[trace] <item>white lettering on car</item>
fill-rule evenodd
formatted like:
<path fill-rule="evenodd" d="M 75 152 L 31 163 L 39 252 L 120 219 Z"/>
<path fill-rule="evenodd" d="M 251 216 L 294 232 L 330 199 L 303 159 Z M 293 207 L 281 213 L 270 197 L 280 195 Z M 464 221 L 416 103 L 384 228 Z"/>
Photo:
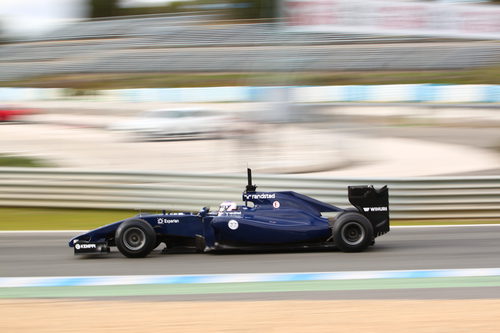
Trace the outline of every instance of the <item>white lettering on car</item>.
<path fill-rule="evenodd" d="M 158 224 L 173 224 L 178 223 L 181 221 L 178 219 L 174 219 L 162 218 L 158 218 L 157 221 Z"/>
<path fill-rule="evenodd" d="M 97 248 L 96 244 L 76 244 L 75 247 L 77 250 L 82 249 L 95 249 Z"/>
<path fill-rule="evenodd" d="M 259 193 L 257 194 L 245 194 L 244 197 L 246 200 L 257 199 L 274 199 L 276 198 L 276 194 L 274 193 Z"/>
<path fill-rule="evenodd" d="M 366 212 L 379 212 L 388 211 L 388 207 L 363 207 L 363 210 Z"/>

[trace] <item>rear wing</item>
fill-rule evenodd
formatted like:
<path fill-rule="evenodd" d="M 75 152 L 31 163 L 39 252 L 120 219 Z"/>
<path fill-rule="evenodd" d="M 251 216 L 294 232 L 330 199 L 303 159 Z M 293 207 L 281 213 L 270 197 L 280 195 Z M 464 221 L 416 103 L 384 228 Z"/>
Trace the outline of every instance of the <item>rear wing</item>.
<path fill-rule="evenodd" d="M 379 189 L 376 189 L 372 186 L 348 186 L 348 197 L 349 201 L 358 211 L 369 219 L 373 226 L 375 236 L 381 235 L 389 231 L 390 228 L 389 223 L 389 191 L 387 185 Z"/>

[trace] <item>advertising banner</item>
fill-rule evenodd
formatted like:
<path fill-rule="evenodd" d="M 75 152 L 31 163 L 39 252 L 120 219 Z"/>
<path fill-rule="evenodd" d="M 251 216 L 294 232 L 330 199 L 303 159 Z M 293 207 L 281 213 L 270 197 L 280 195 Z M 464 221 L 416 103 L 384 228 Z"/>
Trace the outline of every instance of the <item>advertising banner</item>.
<path fill-rule="evenodd" d="M 477 38 L 484 39 L 500 39 L 500 6 L 491 4 L 465 5 L 461 4 L 374 0 L 369 1 L 363 0 L 283 0 L 282 13 L 286 23 L 290 29 L 301 31 L 338 32 L 353 33 L 365 33 L 387 35 L 408 35 L 438 37 Z"/>

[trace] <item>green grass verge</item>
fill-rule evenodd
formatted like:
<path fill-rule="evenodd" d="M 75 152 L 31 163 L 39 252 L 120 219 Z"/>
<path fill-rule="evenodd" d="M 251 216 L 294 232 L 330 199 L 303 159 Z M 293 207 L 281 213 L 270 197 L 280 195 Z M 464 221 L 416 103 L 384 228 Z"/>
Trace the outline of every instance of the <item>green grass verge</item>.
<path fill-rule="evenodd" d="M 500 65 L 471 69 L 453 70 L 373 71 L 330 72 L 298 72 L 222 73 L 135 73 L 101 74 L 75 74 L 53 75 L 34 77 L 16 81 L 6 81 L 0 82 L 0 86 L 23 87 L 49 87 L 81 89 L 75 92 L 68 91 L 68 94 L 89 94 L 84 90 L 103 89 L 185 87 L 207 87 L 251 85 L 342 85 L 401 84 L 427 83 L 446 84 L 500 84 Z"/>
<path fill-rule="evenodd" d="M 51 164 L 36 158 L 21 156 L 15 156 L 0 154 L 0 167 L 49 167 L 53 166 Z"/>
<path fill-rule="evenodd" d="M 101 210 L 79 209 L 40 208 L 0 208 L 0 230 L 88 230 L 135 215 L 138 212 L 131 210 Z M 494 220 L 400 220 L 392 221 L 390 225 L 435 225 L 452 224 L 456 225 L 471 224 L 496 224 L 500 223 L 500 219 Z"/>
<path fill-rule="evenodd" d="M 46 208 L 0 208 L 0 230 L 88 230 L 135 215 L 136 211 L 104 210 L 68 209 Z"/>

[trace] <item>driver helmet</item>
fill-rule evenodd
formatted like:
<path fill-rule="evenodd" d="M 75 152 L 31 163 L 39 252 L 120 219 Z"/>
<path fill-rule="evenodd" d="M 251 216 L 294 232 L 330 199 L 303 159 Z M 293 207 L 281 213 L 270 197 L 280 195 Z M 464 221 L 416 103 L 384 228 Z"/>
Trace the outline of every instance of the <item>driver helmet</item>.
<path fill-rule="evenodd" d="M 230 201 L 225 201 L 221 203 L 219 207 L 219 213 L 227 212 L 229 211 L 233 211 L 237 209 L 237 205 L 236 202 Z"/>

